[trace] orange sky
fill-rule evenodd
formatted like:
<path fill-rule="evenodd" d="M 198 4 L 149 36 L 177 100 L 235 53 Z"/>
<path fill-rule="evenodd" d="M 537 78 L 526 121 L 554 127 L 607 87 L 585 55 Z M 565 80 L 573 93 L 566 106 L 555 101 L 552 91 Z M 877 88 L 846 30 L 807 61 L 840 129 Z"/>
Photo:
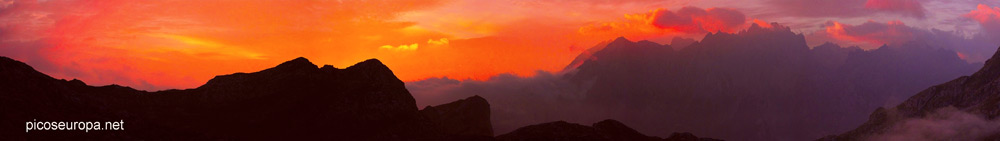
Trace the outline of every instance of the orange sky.
<path fill-rule="evenodd" d="M 23 61 L 45 73 L 61 79 L 80 79 L 92 85 L 118 84 L 145 90 L 197 87 L 216 75 L 263 70 L 299 56 L 308 58 L 318 65 L 329 64 L 342 68 L 370 58 L 378 58 L 391 68 L 400 79 L 407 81 L 446 76 L 459 79 L 484 79 L 504 72 L 530 77 L 537 71 L 559 71 L 581 52 L 599 42 L 623 36 L 633 40 L 648 39 L 663 43 L 675 36 L 699 39 L 707 31 L 734 31 L 745 28 L 750 23 L 762 23 L 769 20 L 741 12 L 744 8 L 715 7 L 713 2 L 671 1 L 603 1 L 515 0 L 511 1 L 443 0 L 318 0 L 284 1 L 255 0 L 235 1 L 168 0 L 158 1 L 112 0 L 88 1 L 65 0 L 0 0 L 0 55 Z M 673 18 L 689 19 L 679 21 Z"/>
<path fill-rule="evenodd" d="M 575 31 L 587 21 L 574 21 L 570 18 L 531 16 L 477 17 L 484 15 L 511 15 L 492 12 L 456 14 L 441 6 L 460 4 L 453 1 L 415 0 L 360 1 L 155 1 L 103 0 L 99 1 L 5 1 L 3 18 L 8 26 L 21 26 L 5 33 L 15 35 L 4 37 L 10 48 L 36 48 L 22 50 L 39 55 L 15 54 L 9 56 L 28 62 L 40 70 L 57 78 L 78 78 L 95 85 L 119 84 L 149 90 L 196 87 L 216 75 L 262 70 L 299 56 L 307 57 L 318 65 L 329 64 L 342 68 L 370 58 L 378 58 L 390 67 L 403 81 L 445 76 L 456 78 L 484 79 L 499 73 L 514 73 L 520 75 L 531 75 L 537 70 L 557 71 L 581 50 L 597 42 L 611 37 L 582 37 Z M 571 13 L 550 13 L 556 16 Z M 523 24 L 523 22 L 544 23 L 540 24 Z M 557 20 L 554 22 L 539 22 L 544 20 Z"/>

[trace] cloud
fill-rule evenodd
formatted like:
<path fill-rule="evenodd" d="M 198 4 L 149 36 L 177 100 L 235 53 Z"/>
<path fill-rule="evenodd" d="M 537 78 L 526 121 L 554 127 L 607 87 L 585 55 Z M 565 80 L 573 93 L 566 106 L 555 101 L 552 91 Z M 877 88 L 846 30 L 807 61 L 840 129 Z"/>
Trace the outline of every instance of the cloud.
<path fill-rule="evenodd" d="M 869 140 L 918 141 L 945 140 L 981 140 L 988 136 L 996 134 L 1000 131 L 1000 121 L 994 120 L 988 120 L 981 116 L 962 111 L 954 107 L 946 107 L 934 111 L 922 118 L 909 119 L 898 123 L 891 128 L 884 134 L 872 136 Z"/>
<path fill-rule="evenodd" d="M 752 22 L 764 28 L 772 28 L 773 26 L 769 23 L 765 21 L 757 19 L 753 19 Z"/>
<path fill-rule="evenodd" d="M 394 47 L 390 45 L 384 45 L 379 48 L 381 49 L 396 51 L 414 51 L 418 49 L 418 45 L 420 44 L 414 43 L 413 44 L 405 45 L 401 45 Z"/>
<path fill-rule="evenodd" d="M 1000 43 L 1000 7 L 991 7 L 984 4 L 978 4 L 976 10 L 971 11 L 963 16 L 974 20 L 978 22 L 982 26 L 984 34 L 986 34 L 993 40 Z"/>
<path fill-rule="evenodd" d="M 886 23 L 878 23 L 873 21 L 869 21 L 859 25 L 853 25 L 845 24 L 833 21 L 830 21 L 823 25 L 827 28 L 823 32 L 836 39 L 859 42 L 864 42 L 877 45 L 893 43 L 902 43 L 907 41 L 911 41 L 915 39 L 915 34 L 921 34 L 915 32 L 922 32 L 914 28 L 907 26 L 900 21 L 890 21 Z"/>
<path fill-rule="evenodd" d="M 982 23 L 1000 22 L 1000 7 L 992 7 L 992 8 L 984 4 L 978 4 L 976 10 L 971 11 L 965 15 L 966 17 L 974 19 L 979 22 Z"/>
<path fill-rule="evenodd" d="M 920 18 L 925 18 L 925 9 L 919 1 L 915 0 L 869 0 L 865 3 L 864 7 L 868 9 L 873 9 L 879 11 L 883 11 L 897 13 L 902 15 L 915 17 Z"/>
<path fill-rule="evenodd" d="M 426 42 L 428 42 L 428 44 L 439 45 L 445 45 L 449 44 L 449 40 L 446 38 L 442 38 L 438 40 L 430 39 Z"/>
<path fill-rule="evenodd" d="M 920 1 L 914 0 L 840 0 L 836 1 L 796 0 L 770 0 L 766 2 L 770 8 L 774 8 L 772 14 L 785 16 L 802 17 L 837 17 L 842 18 L 868 16 L 874 13 L 883 13 L 898 14 L 904 16 L 919 18 L 926 18 L 925 10 Z"/>
<path fill-rule="evenodd" d="M 728 32 L 734 32 L 746 27 L 748 19 L 746 15 L 736 9 L 726 8 L 712 8 L 704 9 L 696 7 L 684 7 L 675 11 L 671 11 L 666 9 L 655 9 L 648 12 L 631 14 L 626 14 L 623 21 L 619 21 L 605 22 L 582 27 L 578 30 L 582 34 L 611 34 L 628 37 L 632 39 L 668 42 L 671 37 L 679 36 L 690 37 L 696 37 L 708 32 L 715 32 L 719 31 Z M 664 40 L 650 39 L 652 38 L 659 38 Z"/>
<path fill-rule="evenodd" d="M 653 10 L 648 13 L 634 14 L 627 17 L 632 20 L 639 20 L 658 28 L 670 31 L 677 31 L 687 33 L 701 33 L 719 31 L 725 31 L 730 32 L 735 31 L 742 27 L 742 25 L 746 23 L 746 17 L 743 13 L 733 9 L 721 8 L 713 8 L 703 9 L 695 7 L 684 7 L 675 12 L 664 9 L 659 9 Z"/>
<path fill-rule="evenodd" d="M 831 42 L 849 46 L 857 46 L 868 49 L 873 49 L 885 45 L 892 47 L 908 46 L 907 43 L 917 43 L 909 45 L 925 45 L 936 48 L 942 48 L 955 51 L 967 61 L 972 62 L 981 62 L 986 60 L 992 55 L 991 52 L 1000 44 L 987 38 L 987 36 L 981 33 L 977 34 L 967 35 L 966 33 L 953 31 L 946 31 L 935 29 L 925 29 L 909 26 L 900 21 L 891 21 L 883 23 L 873 21 L 869 21 L 856 25 L 847 24 L 835 21 L 829 21 L 822 25 L 824 29 L 807 35 L 807 41 L 813 44 Z"/>
<path fill-rule="evenodd" d="M 661 9 L 655 10 L 651 17 L 652 25 L 661 28 L 674 29 L 678 29 L 683 32 L 694 33 L 698 33 L 716 31 L 722 30 L 727 31 L 734 31 L 746 22 L 746 16 L 742 13 L 733 9 L 719 8 L 710 8 L 706 10 L 695 7 L 684 7 L 675 13 L 673 12 Z"/>

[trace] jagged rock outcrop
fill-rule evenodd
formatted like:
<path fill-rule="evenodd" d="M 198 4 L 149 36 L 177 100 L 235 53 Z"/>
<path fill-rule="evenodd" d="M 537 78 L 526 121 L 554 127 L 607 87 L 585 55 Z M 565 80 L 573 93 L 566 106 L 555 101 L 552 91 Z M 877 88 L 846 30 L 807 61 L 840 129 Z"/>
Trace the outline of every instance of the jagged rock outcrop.
<path fill-rule="evenodd" d="M 421 114 L 431 121 L 438 130 L 444 133 L 448 136 L 459 138 L 474 139 L 492 138 L 494 136 L 490 116 L 490 104 L 483 98 L 478 96 L 475 96 L 449 103 L 431 107 L 429 106 L 420 111 Z"/>
<path fill-rule="evenodd" d="M 981 69 L 970 76 L 963 76 L 939 85 L 928 88 L 913 96 L 897 106 L 889 108 L 878 108 L 869 116 L 869 120 L 855 129 L 842 134 L 825 137 L 819 140 L 858 140 L 877 139 L 886 134 L 893 134 L 890 130 L 910 120 L 928 118 L 937 111 L 947 108 L 954 108 L 960 112 L 966 113 L 985 120 L 994 121 L 1000 114 L 1000 52 L 996 52 L 985 64 Z M 953 136 L 943 136 L 943 139 L 953 139 L 996 140 L 1000 139 L 1000 126 L 987 124 L 980 130 L 971 130 L 962 132 L 979 132 L 977 133 L 958 133 Z M 943 121 L 938 131 L 959 131 L 962 129 L 951 129 Z M 936 137 L 928 135 L 909 135 L 913 136 L 919 136 Z M 936 138 L 923 138 L 927 140 Z"/>
<path fill-rule="evenodd" d="M 558 121 L 527 126 L 520 128 L 509 133 L 497 136 L 496 140 L 507 141 L 526 141 L 559 140 L 590 141 L 657 141 L 661 140 L 672 141 L 712 141 L 717 139 L 705 138 L 700 138 L 688 133 L 675 133 L 666 139 L 653 136 L 647 136 L 636 131 L 615 120 L 608 119 L 595 123 L 591 126 L 587 126 L 563 121 Z"/>

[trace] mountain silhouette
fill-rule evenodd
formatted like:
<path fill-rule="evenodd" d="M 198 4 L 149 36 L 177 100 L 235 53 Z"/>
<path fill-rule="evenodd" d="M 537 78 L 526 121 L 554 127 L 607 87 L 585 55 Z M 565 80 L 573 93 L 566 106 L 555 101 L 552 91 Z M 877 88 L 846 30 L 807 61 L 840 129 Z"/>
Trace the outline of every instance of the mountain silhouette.
<path fill-rule="evenodd" d="M 0 56 L 0 109 L 4 110 L 2 117 L 3 125 L 2 137 L 15 140 L 58 139 L 146 140 L 279 140 L 285 139 L 334 140 L 496 140 L 491 121 L 490 105 L 484 97 L 474 96 L 449 103 L 417 110 L 412 97 L 390 70 L 378 60 L 370 59 L 341 70 L 329 65 L 319 67 L 302 57 L 279 64 L 275 67 L 252 73 L 239 73 L 217 76 L 198 88 L 191 89 L 150 92 L 114 85 L 96 87 L 87 85 L 79 80 L 59 80 L 46 75 L 19 61 Z M 20 133 L 20 123 L 33 121 L 125 121 L 125 131 L 62 131 L 36 130 Z M 648 137 L 614 120 L 605 120 L 589 128 L 599 135 L 587 140 L 617 140 L 660 139 L 653 137 Z M 563 133 L 578 132 L 569 128 L 535 130 L 531 127 L 524 127 L 536 134 L 509 133 L 504 137 L 515 137 L 527 139 L 565 138 Z M 688 133 L 678 133 L 677 138 L 700 139 Z"/>
<path fill-rule="evenodd" d="M 620 122 L 612 119 L 608 119 L 593 124 L 592 126 L 587 126 L 573 123 L 569 123 L 565 121 L 558 121 L 539 124 L 523 127 L 506 134 L 497 136 L 497 140 L 506 141 L 541 140 L 576 140 L 599 141 L 714 141 L 718 139 L 706 138 L 700 138 L 690 133 L 674 133 L 666 139 L 653 136 L 647 136 L 632 129 Z"/>
<path fill-rule="evenodd" d="M 930 87 L 920 92 L 898 105 L 890 108 L 879 108 L 872 112 L 868 121 L 856 128 L 842 134 L 829 136 L 819 140 L 847 140 L 880 139 L 899 137 L 904 137 L 928 140 L 1000 140 L 1000 130 L 996 129 L 997 125 L 993 123 L 1000 113 L 1000 109 L 997 105 L 1000 101 L 1000 64 L 1000 52 L 996 52 L 985 64 L 981 69 L 970 76 L 962 76 L 942 84 Z M 953 131 L 952 134 L 929 132 L 922 134 L 905 134 L 893 131 L 893 128 L 905 128 L 909 126 L 920 126 L 913 121 L 922 119 L 935 119 L 933 120 L 924 120 L 938 125 L 932 129 L 941 132 Z M 986 121 L 982 123 L 971 122 L 986 127 L 981 129 L 973 127 L 956 127 L 946 120 L 957 120 L 976 121 L 976 119 Z M 969 119 L 937 119 L 942 116 L 955 116 L 956 113 L 941 112 L 943 110 L 956 110 L 963 114 L 967 114 Z"/>
<path fill-rule="evenodd" d="M 212 139 L 258 140 L 306 139 L 367 140 L 437 140 L 470 136 L 492 137 L 492 128 L 489 124 L 489 104 L 481 98 L 475 97 L 452 104 L 428 108 L 437 110 L 418 111 L 414 100 L 399 79 L 384 65 L 378 60 L 372 59 L 341 69 L 327 65 L 320 68 L 304 58 L 297 58 L 283 63 L 275 67 L 252 73 L 239 73 L 217 76 L 201 86 L 193 89 L 150 92 L 114 85 L 94 87 L 77 80 L 58 80 L 36 71 L 24 63 L 0 56 L 0 106 L 3 110 L 4 137 L 10 139 L 116 139 L 137 140 L 160 139 L 167 140 Z M 125 121 L 125 131 L 33 131 L 21 133 L 17 126 L 29 121 L 120 121 Z"/>
<path fill-rule="evenodd" d="M 484 98 L 478 96 L 474 96 L 465 99 L 437 106 L 428 106 L 422 110 L 420 110 L 420 113 L 430 120 L 439 131 L 441 131 L 453 139 L 464 140 L 469 140 L 488 139 L 494 137 L 490 116 L 490 107 L 488 103 Z"/>

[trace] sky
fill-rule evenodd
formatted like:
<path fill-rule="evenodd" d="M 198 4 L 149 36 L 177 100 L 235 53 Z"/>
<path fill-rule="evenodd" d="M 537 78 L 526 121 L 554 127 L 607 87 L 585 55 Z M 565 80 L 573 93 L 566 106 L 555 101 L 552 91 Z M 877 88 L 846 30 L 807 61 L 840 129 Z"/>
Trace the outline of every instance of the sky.
<path fill-rule="evenodd" d="M 307 0 L 285 1 L 263 0 L 102 0 L 0 0 L 0 55 L 23 61 L 40 71 L 59 79 L 79 79 L 91 85 L 117 84 L 143 90 L 185 89 L 199 86 L 215 76 L 240 72 L 255 72 L 298 57 L 305 57 L 318 65 L 329 64 L 341 69 L 373 57 L 381 60 L 402 80 L 406 82 L 438 77 L 480 80 L 506 73 L 522 76 L 532 76 L 539 72 L 559 72 L 577 55 L 596 44 L 622 36 L 632 40 L 647 40 L 667 45 L 675 37 L 699 39 L 709 32 L 737 32 L 755 23 L 765 25 L 772 22 L 791 27 L 795 32 L 803 34 L 811 47 L 828 42 L 871 49 L 883 46 L 901 46 L 912 41 L 920 41 L 931 46 L 956 51 L 959 56 L 969 62 L 982 62 L 1000 46 L 1000 0 L 848 0 L 826 1 L 802 0 L 535 0 Z"/>

